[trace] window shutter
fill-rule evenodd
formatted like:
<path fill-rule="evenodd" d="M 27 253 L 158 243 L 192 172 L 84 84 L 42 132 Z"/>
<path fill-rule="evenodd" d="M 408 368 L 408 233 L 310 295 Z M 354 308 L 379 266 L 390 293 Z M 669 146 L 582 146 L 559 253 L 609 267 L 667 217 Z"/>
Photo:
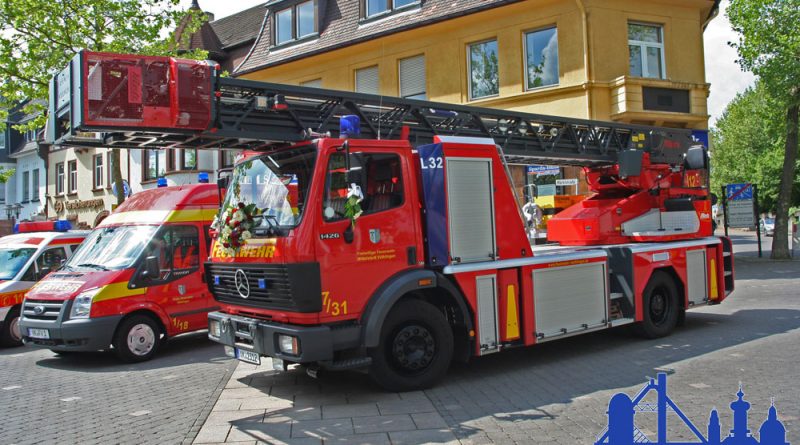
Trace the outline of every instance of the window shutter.
<path fill-rule="evenodd" d="M 400 97 L 410 97 L 422 99 L 426 99 L 426 86 L 425 63 L 425 58 L 423 54 L 418 56 L 400 60 L 399 64 L 400 80 Z"/>
<path fill-rule="evenodd" d="M 366 68 L 356 70 L 356 92 L 372 94 L 379 94 L 379 84 L 378 65 Z"/>

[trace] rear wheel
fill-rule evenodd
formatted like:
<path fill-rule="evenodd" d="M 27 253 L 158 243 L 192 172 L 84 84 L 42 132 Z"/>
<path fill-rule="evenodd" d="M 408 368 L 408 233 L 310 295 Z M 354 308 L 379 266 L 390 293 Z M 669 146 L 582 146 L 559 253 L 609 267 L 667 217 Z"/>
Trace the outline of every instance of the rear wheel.
<path fill-rule="evenodd" d="M 20 307 L 16 306 L 9 311 L 3 324 L 2 329 L 0 332 L 0 345 L 7 347 L 22 346 L 22 338 L 19 323 Z"/>
<path fill-rule="evenodd" d="M 113 342 L 114 349 L 117 356 L 122 360 L 128 362 L 141 362 L 151 359 L 157 351 L 161 342 L 161 330 L 159 324 L 150 317 L 143 315 L 135 315 L 124 320 L 119 326 Z"/>
<path fill-rule="evenodd" d="M 679 321 L 680 311 L 677 288 L 673 279 L 669 274 L 661 271 L 655 271 L 651 277 L 644 291 L 643 298 L 643 319 L 638 327 L 641 334 L 648 338 L 659 338 L 670 334 L 674 329 Z"/>
<path fill-rule="evenodd" d="M 430 387 L 445 375 L 450 364 L 453 354 L 453 334 L 447 319 L 437 307 L 424 301 L 411 300 L 398 303 L 391 311 L 384 322 L 379 345 L 370 354 L 373 360 L 370 370 L 370 375 L 375 382 L 386 389 L 394 391 L 406 391 Z"/>

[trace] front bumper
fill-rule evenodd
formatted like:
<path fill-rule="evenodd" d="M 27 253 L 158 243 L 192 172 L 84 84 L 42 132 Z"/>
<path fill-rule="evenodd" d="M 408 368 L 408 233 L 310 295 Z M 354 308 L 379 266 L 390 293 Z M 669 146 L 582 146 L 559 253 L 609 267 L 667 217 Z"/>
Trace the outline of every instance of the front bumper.
<path fill-rule="evenodd" d="M 360 328 L 357 324 L 343 327 L 291 325 L 231 315 L 219 312 L 212 312 L 208 315 L 210 327 L 212 322 L 218 322 L 220 326 L 220 337 L 215 336 L 209 328 L 208 339 L 224 345 L 254 352 L 260 355 L 282 359 L 288 362 L 299 363 L 307 363 L 332 361 L 336 351 L 356 348 L 360 342 Z M 287 335 L 297 338 L 299 345 L 299 355 L 283 353 L 278 346 L 278 335 Z"/>
<path fill-rule="evenodd" d="M 117 326 L 123 315 L 115 315 L 103 317 L 84 319 L 60 321 L 51 321 L 33 320 L 24 318 L 20 318 L 20 329 L 23 341 L 27 346 L 42 347 L 58 351 L 96 351 L 109 349 Z M 28 328 L 48 329 L 50 339 L 36 339 L 28 336 Z"/>

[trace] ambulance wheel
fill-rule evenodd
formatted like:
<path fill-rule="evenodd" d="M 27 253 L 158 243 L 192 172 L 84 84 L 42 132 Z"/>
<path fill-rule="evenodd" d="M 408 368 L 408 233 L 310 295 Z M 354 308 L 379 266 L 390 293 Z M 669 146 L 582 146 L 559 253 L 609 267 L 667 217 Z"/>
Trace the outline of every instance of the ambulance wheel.
<path fill-rule="evenodd" d="M 8 313 L 0 331 L 0 345 L 7 347 L 22 346 L 22 338 L 19 323 L 20 308 L 18 306 L 11 309 Z"/>
<path fill-rule="evenodd" d="M 142 315 L 134 315 L 124 320 L 118 328 L 115 336 L 113 342 L 114 349 L 117 356 L 123 361 L 131 363 L 147 361 L 153 357 L 159 348 L 161 341 L 161 329 L 158 323 L 148 316 Z"/>
<path fill-rule="evenodd" d="M 643 298 L 643 320 L 638 326 L 639 334 L 651 339 L 667 336 L 674 330 L 679 320 L 680 312 L 677 288 L 673 279 L 670 275 L 662 271 L 655 271 L 651 277 L 644 291 Z"/>
<path fill-rule="evenodd" d="M 370 376 L 379 386 L 392 391 L 407 391 L 430 387 L 444 376 L 450 364 L 453 354 L 453 334 L 447 319 L 437 307 L 424 301 L 410 300 L 398 303 L 389 313 L 382 328 L 380 341 L 378 347 L 371 351 L 372 363 L 370 369 Z"/>

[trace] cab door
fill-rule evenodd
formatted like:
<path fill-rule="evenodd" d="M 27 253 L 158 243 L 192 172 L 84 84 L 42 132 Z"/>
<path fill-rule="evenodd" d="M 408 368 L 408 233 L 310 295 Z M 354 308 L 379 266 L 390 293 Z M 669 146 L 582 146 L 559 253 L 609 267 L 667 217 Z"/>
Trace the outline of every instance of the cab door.
<path fill-rule="evenodd" d="M 158 232 L 148 247 L 144 257 L 144 263 L 151 261 L 158 264 L 158 272 L 142 278 L 142 284 L 147 286 L 146 299 L 159 305 L 170 318 L 169 334 L 174 334 L 207 328 L 207 313 L 212 300 L 203 278 L 201 256 L 205 253 L 204 237 L 201 237 L 201 226 L 192 224 L 164 225 Z M 142 271 L 147 270 L 146 265 Z"/>
<path fill-rule="evenodd" d="M 348 162 L 343 151 L 329 154 L 321 210 L 322 216 L 316 241 L 322 274 L 322 321 L 332 321 L 357 317 L 370 297 L 387 278 L 401 271 L 416 267 L 421 257 L 416 195 L 409 193 L 411 179 L 407 157 L 389 149 L 374 148 L 350 153 Z M 360 188 L 363 198 L 354 225 L 348 216 L 347 193 L 354 185 Z"/>

